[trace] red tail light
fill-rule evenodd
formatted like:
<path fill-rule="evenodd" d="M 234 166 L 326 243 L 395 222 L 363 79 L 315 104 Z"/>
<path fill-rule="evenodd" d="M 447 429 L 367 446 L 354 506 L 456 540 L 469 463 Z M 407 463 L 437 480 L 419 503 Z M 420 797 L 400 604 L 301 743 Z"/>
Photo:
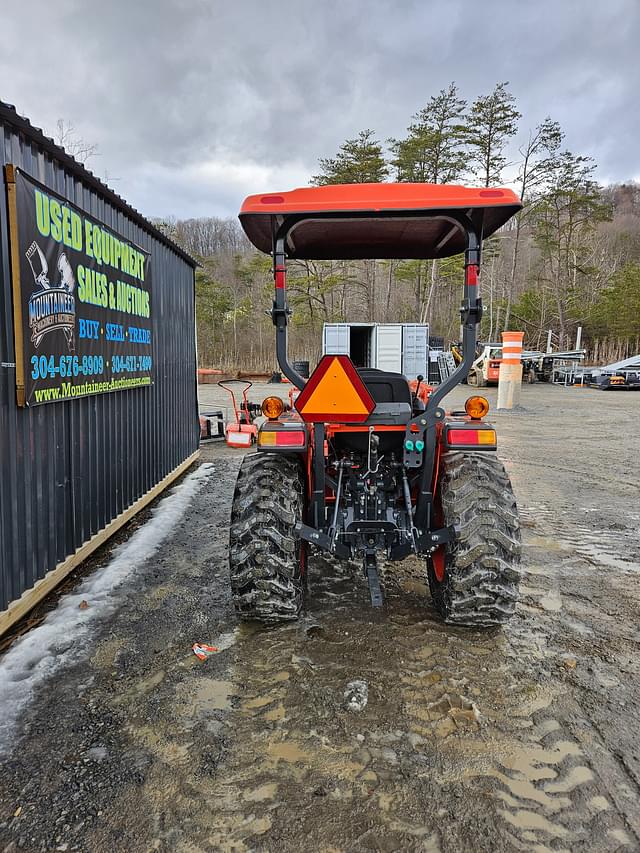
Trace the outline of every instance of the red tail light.
<path fill-rule="evenodd" d="M 263 427 L 260 431 L 258 437 L 258 447 L 303 448 L 306 446 L 306 431 L 303 429 L 269 429 Z"/>
<path fill-rule="evenodd" d="M 495 430 L 490 428 L 474 429 L 459 429 L 451 428 L 447 430 L 446 437 L 449 446 L 463 446 L 474 445 L 487 446 L 496 445 L 496 434 Z"/>

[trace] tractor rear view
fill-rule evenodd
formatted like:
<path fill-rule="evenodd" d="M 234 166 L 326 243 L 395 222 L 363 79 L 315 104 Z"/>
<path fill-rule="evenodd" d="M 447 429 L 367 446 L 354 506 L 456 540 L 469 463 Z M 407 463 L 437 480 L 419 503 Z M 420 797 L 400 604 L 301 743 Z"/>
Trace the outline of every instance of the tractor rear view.
<path fill-rule="evenodd" d="M 476 332 L 483 312 L 478 287 L 482 239 L 493 233 L 521 208 L 518 198 L 509 190 L 421 184 L 359 184 L 294 190 L 287 193 L 251 196 L 244 202 L 239 219 L 252 244 L 273 257 L 275 285 L 273 309 L 277 357 L 282 372 L 300 392 L 289 412 L 278 397 L 268 397 L 263 404 L 264 422 L 257 436 L 257 451 L 243 459 L 233 500 L 230 541 L 230 569 L 234 604 L 241 617 L 271 622 L 297 618 L 302 608 L 309 545 L 343 559 L 360 559 L 374 606 L 382 605 L 383 594 L 378 573 L 378 559 L 401 560 L 412 555 L 423 559 L 434 606 L 446 622 L 477 627 L 503 624 L 514 612 L 518 594 L 520 551 L 519 517 L 509 478 L 496 453 L 496 430 L 484 420 L 489 407 L 483 396 L 469 397 L 464 411 L 445 413 L 440 401 L 466 377 L 475 358 Z M 464 252 L 464 288 L 461 308 L 462 360 L 454 372 L 437 388 L 425 386 L 422 378 L 370 369 L 356 369 L 348 356 L 324 356 L 307 381 L 294 370 L 287 357 L 287 326 L 290 314 L 286 296 L 286 267 L 288 259 L 440 258 Z"/>

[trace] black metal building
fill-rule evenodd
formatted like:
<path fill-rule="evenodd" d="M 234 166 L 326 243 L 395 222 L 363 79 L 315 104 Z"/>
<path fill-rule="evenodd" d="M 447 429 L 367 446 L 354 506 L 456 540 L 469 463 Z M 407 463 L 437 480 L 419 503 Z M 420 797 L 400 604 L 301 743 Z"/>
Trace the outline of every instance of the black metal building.
<path fill-rule="evenodd" d="M 190 463 L 196 454 L 199 440 L 196 388 L 194 261 L 148 221 L 11 107 L 0 101 L 0 395 L 0 634 L 76 563 Z M 148 385 L 28 406 L 19 405 L 16 390 L 16 329 L 14 325 L 15 285 L 12 290 L 12 243 L 8 194 L 7 163 L 59 199 L 63 199 L 129 245 L 139 247 L 149 265 L 153 311 L 149 319 L 153 368 Z"/>

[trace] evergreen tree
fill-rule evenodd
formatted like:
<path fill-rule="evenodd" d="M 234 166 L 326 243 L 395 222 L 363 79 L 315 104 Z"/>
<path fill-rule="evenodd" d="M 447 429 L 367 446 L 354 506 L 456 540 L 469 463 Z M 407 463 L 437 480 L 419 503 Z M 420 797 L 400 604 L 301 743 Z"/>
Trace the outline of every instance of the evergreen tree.
<path fill-rule="evenodd" d="M 460 96 L 454 82 L 429 99 L 426 106 L 415 115 L 407 130 L 407 137 L 402 140 L 389 140 L 391 150 L 394 157 L 391 162 L 396 171 L 396 180 L 403 182 L 449 183 L 457 180 L 466 167 L 467 157 L 464 147 L 464 133 L 463 118 L 467 103 Z M 412 281 L 415 297 L 415 321 L 421 321 L 430 316 L 434 293 L 440 278 L 438 261 L 413 261 L 398 266 L 397 275 L 401 280 Z"/>
<path fill-rule="evenodd" d="M 196 270 L 195 281 L 195 293 L 198 343 L 198 358 L 200 366 L 209 367 L 215 365 L 216 355 L 216 348 L 222 337 L 222 331 L 226 316 L 232 305 L 232 296 L 228 288 L 216 278 L 216 272 L 211 262 L 206 259 L 201 259 L 201 266 Z"/>
<path fill-rule="evenodd" d="M 313 176 L 311 183 L 317 186 L 346 183 L 376 183 L 384 181 L 388 173 L 388 167 L 383 156 L 382 147 L 372 130 L 367 129 L 360 132 L 356 138 L 347 140 L 340 148 L 335 158 L 320 159 L 319 163 L 321 171 L 319 175 Z"/>
<path fill-rule="evenodd" d="M 459 95 L 456 85 L 452 82 L 447 89 L 441 90 L 437 96 L 432 96 L 425 107 L 416 114 L 408 128 L 406 138 L 402 140 L 389 140 L 394 159 L 390 162 L 396 171 L 396 180 L 403 182 L 447 183 L 457 180 L 467 165 L 467 156 L 463 146 L 464 133 L 463 118 L 467 103 Z"/>
<path fill-rule="evenodd" d="M 600 299 L 594 308 L 588 325 L 598 333 L 612 335 L 621 340 L 632 341 L 640 336 L 640 287 L 638 283 L 640 279 L 640 264 L 633 262 L 628 262 L 611 277 L 610 284 L 601 294 Z"/>
<path fill-rule="evenodd" d="M 509 139 L 515 135 L 521 115 L 515 106 L 515 97 L 507 90 L 508 82 L 503 82 L 496 85 L 492 93 L 477 98 L 472 105 L 466 120 L 465 139 L 469 156 L 469 165 L 472 173 L 482 185 L 487 187 L 493 183 L 500 183 L 503 169 L 507 164 L 504 150 Z"/>

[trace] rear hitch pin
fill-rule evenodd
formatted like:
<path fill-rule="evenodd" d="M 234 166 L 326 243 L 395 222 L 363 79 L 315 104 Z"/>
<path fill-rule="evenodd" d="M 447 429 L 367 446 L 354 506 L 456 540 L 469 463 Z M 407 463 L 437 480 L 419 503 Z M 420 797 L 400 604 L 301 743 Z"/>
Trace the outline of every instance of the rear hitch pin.
<path fill-rule="evenodd" d="M 382 607 L 383 603 L 383 597 L 379 579 L 376 556 L 374 551 L 365 551 L 364 560 L 364 570 L 368 581 L 372 607 Z"/>

